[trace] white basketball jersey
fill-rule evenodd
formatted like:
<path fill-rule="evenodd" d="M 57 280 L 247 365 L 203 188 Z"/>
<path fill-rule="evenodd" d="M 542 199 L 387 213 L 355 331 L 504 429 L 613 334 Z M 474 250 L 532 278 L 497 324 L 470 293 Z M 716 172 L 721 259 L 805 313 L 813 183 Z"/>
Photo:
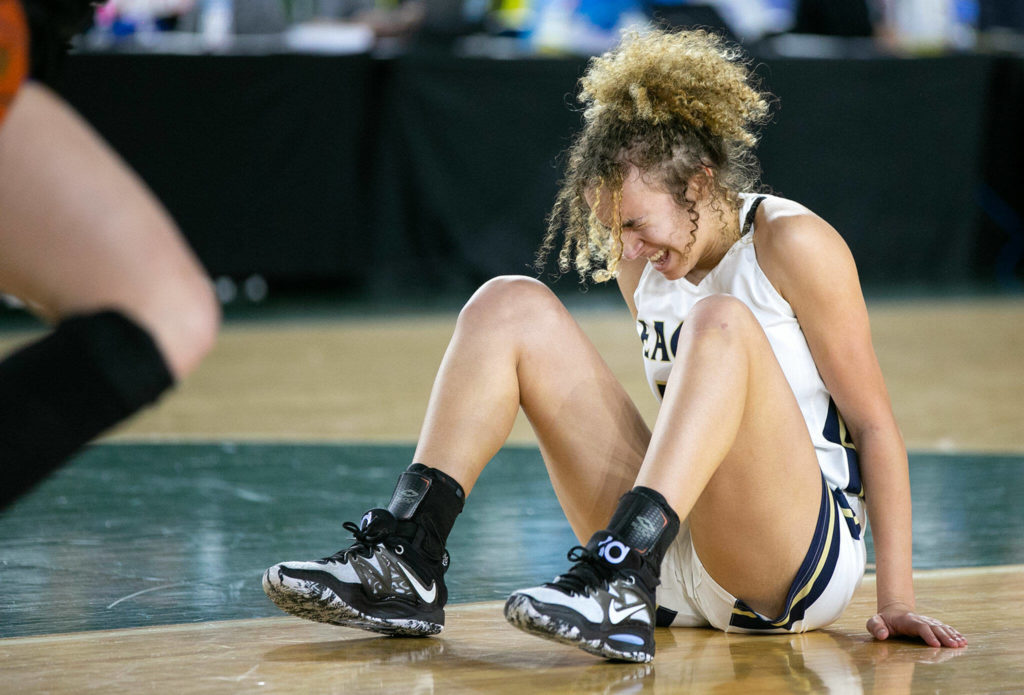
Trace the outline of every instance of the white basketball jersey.
<path fill-rule="evenodd" d="M 753 214 L 746 225 L 747 218 L 758 199 L 767 199 L 772 197 L 744 193 L 739 215 L 743 235 L 730 249 L 721 261 L 696 286 L 685 278 L 669 281 L 649 264 L 644 270 L 634 295 L 637 312 L 637 329 L 643 342 L 644 365 L 648 381 L 656 397 L 661 400 L 673 364 L 682 323 L 696 302 L 709 295 L 726 294 L 737 298 L 750 308 L 763 328 L 800 407 L 814 446 L 823 475 L 831 488 L 845 491 L 852 495 L 862 495 L 862 489 L 856 451 L 833 401 L 820 376 L 801 328 L 790 305 L 779 295 L 758 264 L 753 241 Z"/>

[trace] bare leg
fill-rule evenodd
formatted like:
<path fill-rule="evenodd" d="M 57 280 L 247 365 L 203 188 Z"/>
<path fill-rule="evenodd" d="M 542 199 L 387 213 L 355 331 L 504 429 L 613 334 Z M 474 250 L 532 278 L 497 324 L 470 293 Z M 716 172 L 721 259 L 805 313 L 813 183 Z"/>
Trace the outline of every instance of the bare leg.
<path fill-rule="evenodd" d="M 24 298 L 32 308 L 49 320 L 105 309 L 118 309 L 135 320 L 153 335 L 173 374 L 179 378 L 192 371 L 214 342 L 219 320 L 219 308 L 200 265 L 181 238 L 172 220 L 140 181 L 78 115 L 46 88 L 29 82 L 21 88 L 0 133 L 0 290 Z"/>
<path fill-rule="evenodd" d="M 694 545 L 705 567 L 719 584 L 763 614 L 777 615 L 782 609 L 786 593 L 809 546 L 820 503 L 821 477 L 811 441 L 796 401 L 762 329 L 749 309 L 733 297 L 717 296 L 701 301 L 687 318 L 650 447 L 636 483 L 661 491 L 681 518 L 689 517 Z"/>
<path fill-rule="evenodd" d="M 582 540 L 607 525 L 619 497 L 631 488 L 650 435 L 632 403 L 563 306 L 546 286 L 526 277 L 502 277 L 484 284 L 464 307 L 434 385 L 414 462 L 400 477 L 387 510 L 370 510 L 361 520 L 352 550 L 313 562 L 284 562 L 267 569 L 263 582 L 265 592 L 282 610 L 309 619 L 393 634 L 434 634 L 442 629 L 447 590 L 443 579 L 448 557 L 443 546 L 466 497 L 485 465 L 505 442 L 521 404 L 539 436 L 553 484 L 573 529 Z"/>
<path fill-rule="evenodd" d="M 154 400 L 177 380 L 190 373 L 213 344 L 220 314 L 209 283 L 168 216 L 140 182 L 78 116 L 48 89 L 31 83 L 21 87 L 0 130 L 0 290 L 22 297 L 37 314 L 59 324 L 53 332 L 5 356 L 0 363 L 0 447 L 5 455 L 0 471 L 0 509 L 26 492 L 89 441 Z"/>
<path fill-rule="evenodd" d="M 414 460 L 437 468 L 454 477 L 469 492 L 483 468 L 505 442 L 521 405 L 535 430 L 557 494 L 575 532 L 582 541 L 606 525 L 620 496 L 632 487 L 649 440 L 649 431 L 631 400 L 567 310 L 544 284 L 526 277 L 502 277 L 489 282 L 479 289 L 463 310 L 435 382 Z"/>
<path fill-rule="evenodd" d="M 699 303 L 687 320 L 652 440 L 631 401 L 566 310 L 545 286 L 529 278 L 499 278 L 482 287 L 463 311 L 435 384 L 415 459 L 449 473 L 469 491 L 483 467 L 504 443 L 520 404 L 533 424 L 559 500 L 580 540 L 606 526 L 620 496 L 637 484 L 660 491 L 682 519 L 689 517 L 695 546 L 709 572 L 727 589 L 767 615 L 778 611 L 810 542 L 820 502 L 820 473 L 804 420 L 761 327 L 745 305 L 730 297 L 714 297 Z"/>

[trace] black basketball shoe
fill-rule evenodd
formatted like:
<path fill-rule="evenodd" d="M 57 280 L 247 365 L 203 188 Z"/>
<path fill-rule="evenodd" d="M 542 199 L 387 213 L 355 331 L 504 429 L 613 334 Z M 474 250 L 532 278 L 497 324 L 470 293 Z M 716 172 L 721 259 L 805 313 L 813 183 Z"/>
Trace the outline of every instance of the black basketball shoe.
<path fill-rule="evenodd" d="M 519 628 L 546 638 L 574 645 L 590 653 L 608 658 L 637 662 L 649 662 L 654 654 L 655 599 L 654 592 L 658 582 L 638 554 L 605 530 L 592 536 L 586 547 L 575 546 L 567 556 L 576 563 L 567 573 L 544 585 L 514 592 L 505 604 L 505 618 Z"/>
<path fill-rule="evenodd" d="M 443 577 L 450 561 L 446 550 L 439 559 L 428 558 L 408 539 L 395 534 L 396 519 L 384 508 L 368 511 L 359 526 L 347 521 L 343 526 L 354 534 L 355 541 L 350 547 L 324 559 L 310 562 L 286 562 L 275 565 L 266 571 L 263 578 L 264 591 L 273 602 L 286 612 L 315 621 L 364 629 L 389 634 L 413 636 L 436 634 L 443 629 L 447 592 Z"/>
<path fill-rule="evenodd" d="M 595 533 L 585 547 L 575 546 L 567 556 L 576 563 L 568 572 L 543 585 L 515 592 L 507 600 L 504 611 L 506 619 L 518 628 L 545 638 L 573 645 L 593 654 L 607 658 L 635 662 L 650 662 L 655 654 L 654 630 L 656 613 L 655 590 L 659 583 L 660 563 L 666 549 L 678 531 L 679 519 L 658 493 L 644 488 L 637 488 L 623 496 L 609 529 Z"/>
<path fill-rule="evenodd" d="M 461 511 L 464 495 L 457 483 L 438 471 L 414 463 L 400 478 L 388 509 L 372 509 L 364 515 L 359 525 L 346 521 L 344 528 L 352 532 L 355 542 L 349 547 L 329 557 L 309 562 L 284 562 L 270 567 L 263 576 L 263 590 L 275 604 L 288 613 L 311 620 L 396 635 L 423 636 L 439 633 L 444 625 L 444 606 L 448 598 L 444 575 L 449 565 L 449 556 L 444 545 L 456 515 Z"/>

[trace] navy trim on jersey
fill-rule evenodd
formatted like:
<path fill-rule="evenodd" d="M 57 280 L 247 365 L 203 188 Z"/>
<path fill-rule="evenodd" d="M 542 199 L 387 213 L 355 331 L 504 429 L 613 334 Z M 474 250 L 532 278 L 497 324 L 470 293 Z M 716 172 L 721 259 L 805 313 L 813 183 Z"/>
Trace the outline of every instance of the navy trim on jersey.
<path fill-rule="evenodd" d="M 678 611 L 670 609 L 664 606 L 658 605 L 656 609 L 656 619 L 655 621 L 656 627 L 670 627 L 675 618 L 678 614 Z"/>
<path fill-rule="evenodd" d="M 740 236 L 746 235 L 752 228 L 755 218 L 756 212 L 760 204 L 765 200 L 765 196 L 758 196 L 753 202 L 746 215 Z"/>
<path fill-rule="evenodd" d="M 833 399 L 829 397 L 828 410 L 822 434 L 827 441 L 840 445 L 844 448 L 848 467 L 848 482 L 845 491 L 856 496 L 863 496 L 863 486 L 860 473 L 859 458 L 855 445 Z"/>
<path fill-rule="evenodd" d="M 856 540 L 860 540 L 862 532 L 862 525 L 860 521 L 845 495 L 842 491 L 837 488 L 831 490 L 833 496 L 850 530 L 852 537 Z"/>
<path fill-rule="evenodd" d="M 794 623 L 803 620 L 806 610 L 825 591 L 835 570 L 841 545 L 841 532 L 839 507 L 822 476 L 821 501 L 817 523 L 810 546 L 791 586 L 783 613 L 778 618 L 770 619 L 757 613 L 741 600 L 735 602 L 729 622 L 730 626 L 750 630 L 762 630 L 769 631 L 790 630 Z"/>

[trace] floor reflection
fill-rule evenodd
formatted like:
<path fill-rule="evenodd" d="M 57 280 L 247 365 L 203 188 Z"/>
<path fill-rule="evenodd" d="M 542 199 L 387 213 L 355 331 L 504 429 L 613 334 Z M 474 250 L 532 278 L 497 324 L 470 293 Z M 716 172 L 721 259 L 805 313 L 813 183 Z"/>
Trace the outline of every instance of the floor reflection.
<path fill-rule="evenodd" d="M 648 665 L 599 661 L 572 648 L 507 631 L 500 623 L 500 606 L 494 603 L 491 629 L 498 637 L 467 630 L 465 635 L 454 629 L 449 637 L 420 639 L 377 637 L 283 645 L 262 653 L 263 676 L 274 680 L 276 666 L 306 665 L 303 672 L 312 675 L 309 664 L 341 666 L 351 692 L 381 692 L 392 684 L 388 668 L 393 667 L 420 693 L 472 691 L 590 693 L 691 692 L 716 693 L 785 693 L 900 694 L 917 692 L 944 678 L 934 670 L 968 652 L 964 650 L 935 649 L 908 642 L 876 642 L 827 631 L 796 635 L 762 636 L 728 635 L 711 630 L 676 628 L 657 631 L 657 659 Z M 506 648 L 498 652 L 493 647 L 501 642 Z"/>
<path fill-rule="evenodd" d="M 327 556 L 350 542 L 340 525 L 388 499 L 396 475 L 413 455 L 411 446 L 213 444 L 97 445 L 0 517 L 0 563 L 5 589 L 0 596 L 0 637 L 281 615 L 259 588 L 262 570 L 277 561 Z M 513 590 L 550 579 L 566 568 L 565 552 L 576 542 L 561 512 L 536 448 L 507 446 L 485 470 L 450 539 L 452 566 L 446 577 L 452 604 L 503 599 Z M 916 569 L 1018 563 L 1024 556 L 1024 537 L 1004 530 L 1024 527 L 1024 507 L 1014 502 L 1024 497 L 1024 458 L 1007 456 L 912 456 Z"/>

